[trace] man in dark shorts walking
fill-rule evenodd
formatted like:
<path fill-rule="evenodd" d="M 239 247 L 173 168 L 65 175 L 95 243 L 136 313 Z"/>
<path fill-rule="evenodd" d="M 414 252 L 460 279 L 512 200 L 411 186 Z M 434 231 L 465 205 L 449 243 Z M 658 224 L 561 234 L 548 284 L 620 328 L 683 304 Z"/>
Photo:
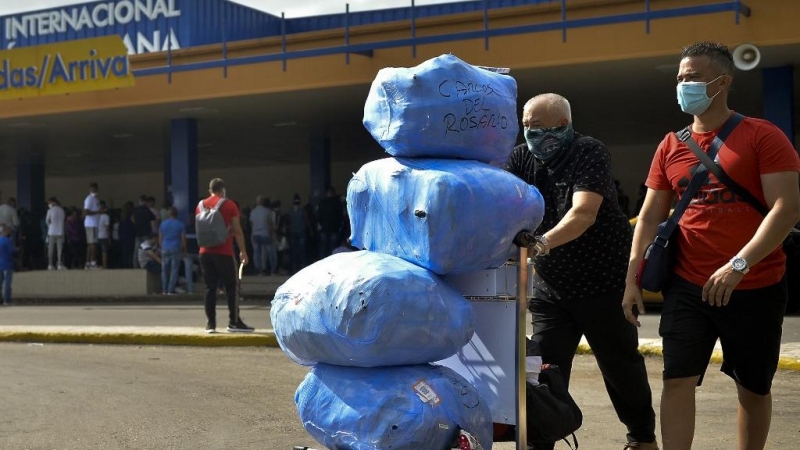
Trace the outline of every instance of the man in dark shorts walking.
<path fill-rule="evenodd" d="M 738 437 L 740 449 L 763 449 L 769 432 L 772 410 L 771 383 L 778 366 L 783 317 L 787 301 L 784 254 L 780 246 L 792 227 L 800 218 L 800 193 L 798 189 L 800 158 L 785 135 L 767 120 L 745 117 L 728 136 L 718 151 L 718 165 L 738 184 L 751 193 L 767 212 L 766 218 L 750 203 L 711 173 L 684 212 L 670 244 L 676 256 L 671 279 L 663 291 L 664 301 L 659 331 L 663 339 L 664 364 L 661 409 L 662 440 L 665 450 L 691 449 L 695 423 L 695 387 L 701 383 L 717 339 L 721 341 L 724 357 L 721 370 L 735 381 L 738 395 Z M 644 313 L 641 290 L 637 285 L 636 274 L 648 244 L 653 241 L 658 225 L 667 218 L 675 195 L 682 196 L 700 161 L 686 144 L 670 132 L 656 150 L 646 183 L 648 189 L 634 234 L 623 305 L 627 319 L 639 327 L 636 313 Z M 677 79 L 678 100 L 683 111 L 692 115 L 691 136 L 705 152 L 733 113 L 726 104 L 735 69 L 730 51 L 723 45 L 705 42 L 683 48 Z"/>

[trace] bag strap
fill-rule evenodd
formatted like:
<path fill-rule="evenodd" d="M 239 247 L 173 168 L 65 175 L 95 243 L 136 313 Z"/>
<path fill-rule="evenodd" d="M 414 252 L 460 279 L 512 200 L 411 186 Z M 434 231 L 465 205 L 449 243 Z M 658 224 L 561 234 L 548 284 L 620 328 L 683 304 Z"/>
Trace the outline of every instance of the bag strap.
<path fill-rule="evenodd" d="M 215 211 L 219 210 L 219 209 L 226 200 L 226 198 L 225 197 L 221 197 L 219 201 L 217 203 L 212 210 Z"/>
<path fill-rule="evenodd" d="M 579 446 L 575 433 L 573 432 L 571 435 L 574 446 L 570 443 L 569 439 L 567 439 L 571 436 L 568 436 L 562 439 L 571 450 L 578 450 Z"/>
<path fill-rule="evenodd" d="M 686 190 L 683 194 L 674 211 L 661 231 L 654 242 L 665 247 L 668 245 L 669 240 L 677 225 L 681 217 L 699 188 L 705 181 L 708 175 L 709 167 L 702 163 L 696 170 Z M 724 141 L 742 120 L 743 116 L 737 113 L 733 113 L 726 121 L 715 139 L 710 146 L 707 155 L 701 151 L 709 160 L 715 158 Z M 675 134 L 681 142 L 693 141 L 691 134 L 691 128 L 688 126 Z"/>
<path fill-rule="evenodd" d="M 751 192 L 734 181 L 715 160 L 713 160 L 706 154 L 702 150 L 695 140 L 689 134 L 689 138 L 685 142 L 692 151 L 709 170 L 724 184 L 730 188 L 733 192 L 753 206 L 758 212 L 764 216 L 768 214 L 768 210 L 763 203 L 756 198 Z M 720 139 L 719 135 L 714 139 L 714 143 Z M 733 114 L 738 115 L 738 113 Z"/>
<path fill-rule="evenodd" d="M 218 201 L 216 205 L 212 208 L 207 207 L 204 203 L 206 199 L 204 199 L 200 200 L 199 204 L 199 208 L 203 211 L 216 211 L 219 209 L 226 199 L 226 198 L 223 197 Z"/>

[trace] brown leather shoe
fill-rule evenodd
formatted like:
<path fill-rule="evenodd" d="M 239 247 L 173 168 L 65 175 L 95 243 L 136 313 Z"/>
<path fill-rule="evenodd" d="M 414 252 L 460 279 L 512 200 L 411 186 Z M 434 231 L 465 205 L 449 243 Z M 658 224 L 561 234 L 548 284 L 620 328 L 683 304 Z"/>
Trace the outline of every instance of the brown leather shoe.
<path fill-rule="evenodd" d="M 651 443 L 635 442 L 628 442 L 622 450 L 659 450 L 659 448 L 656 441 Z"/>

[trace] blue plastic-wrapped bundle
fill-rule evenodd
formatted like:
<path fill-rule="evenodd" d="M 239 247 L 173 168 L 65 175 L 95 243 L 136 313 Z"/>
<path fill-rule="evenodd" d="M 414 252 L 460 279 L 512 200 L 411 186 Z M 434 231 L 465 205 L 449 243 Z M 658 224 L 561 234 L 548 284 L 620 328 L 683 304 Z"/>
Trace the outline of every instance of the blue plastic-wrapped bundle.
<path fill-rule="evenodd" d="M 474 332 L 474 314 L 471 304 L 450 285 L 431 272 L 390 255 L 363 251 L 335 254 L 301 270 L 278 289 L 272 302 L 270 315 L 275 334 L 281 347 L 290 358 L 302 365 L 311 365 L 319 362 L 339 365 L 365 367 L 407 365 L 437 361 L 451 356 L 469 342 Z"/>
<path fill-rule="evenodd" d="M 352 368 L 319 364 L 311 371 L 296 391 L 295 400 L 300 418 L 305 428 L 313 438 L 330 449 L 365 450 L 391 449 L 396 450 L 447 450 L 461 428 L 476 438 L 484 449 L 491 450 L 493 429 L 490 410 L 470 383 L 449 368 L 435 365 L 424 365 L 384 368 Z"/>
<path fill-rule="evenodd" d="M 545 204 L 538 190 L 517 177 L 501 169 L 480 162 L 437 159 L 387 158 L 365 164 L 348 184 L 347 203 L 352 233 L 352 245 L 367 250 L 391 254 L 440 274 L 464 273 L 499 267 L 515 254 L 513 239 L 520 230 L 536 230 L 542 219 Z"/>
<path fill-rule="evenodd" d="M 517 84 L 512 77 L 467 64 L 455 56 L 447 54 L 428 60 L 413 68 L 385 68 L 379 71 L 372 85 L 365 105 L 363 123 L 380 145 L 392 156 L 472 159 L 500 166 L 506 163 L 516 142 L 519 129 L 517 118 Z"/>

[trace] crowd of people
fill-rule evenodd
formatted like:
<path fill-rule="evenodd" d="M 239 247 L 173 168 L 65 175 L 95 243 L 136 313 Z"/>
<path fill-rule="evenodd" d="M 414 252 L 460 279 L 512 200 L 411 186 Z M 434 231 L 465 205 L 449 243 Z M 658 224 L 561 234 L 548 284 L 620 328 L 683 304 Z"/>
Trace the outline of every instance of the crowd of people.
<path fill-rule="evenodd" d="M 350 234 L 349 221 L 344 197 L 338 195 L 333 187 L 328 187 L 323 198 L 311 198 L 304 205 L 298 193 L 293 196 L 292 204 L 288 211 L 283 210 L 280 201 L 271 202 L 268 197 L 258 196 L 254 207 L 244 206 L 241 210 L 243 230 L 248 253 L 254 257 L 252 266 L 245 272 L 254 275 L 290 275 L 315 262 L 334 253 L 353 250 L 347 241 Z"/>
<path fill-rule="evenodd" d="M 154 195 L 141 195 L 136 205 L 130 200 L 117 209 L 109 208 L 100 195 L 99 184 L 92 182 L 82 206 L 64 207 L 56 196 L 47 200 L 47 214 L 39 219 L 24 208 L 18 208 L 13 196 L 0 203 L 0 225 L 8 234 L 7 238 L 12 251 L 8 271 L 55 270 L 89 270 L 142 268 L 160 274 L 165 263 L 168 272 L 179 271 L 178 281 L 162 277 L 163 290 L 165 294 L 192 292 L 192 284 L 201 274 L 197 256 L 199 249 L 193 238 L 193 214 L 188 225 L 177 221 L 177 211 L 168 200 L 158 210 Z M 291 275 L 310 264 L 335 252 L 353 250 L 348 244 L 349 226 L 344 198 L 329 186 L 324 197 L 316 196 L 302 205 L 300 196 L 295 194 L 289 211 L 283 211 L 279 200 L 274 201 L 259 195 L 251 207 L 242 201 L 241 221 L 247 252 L 254 256 L 254 263 L 245 269 L 245 275 Z"/>

